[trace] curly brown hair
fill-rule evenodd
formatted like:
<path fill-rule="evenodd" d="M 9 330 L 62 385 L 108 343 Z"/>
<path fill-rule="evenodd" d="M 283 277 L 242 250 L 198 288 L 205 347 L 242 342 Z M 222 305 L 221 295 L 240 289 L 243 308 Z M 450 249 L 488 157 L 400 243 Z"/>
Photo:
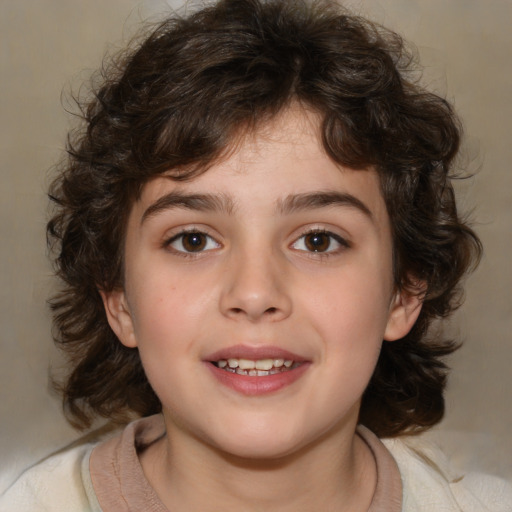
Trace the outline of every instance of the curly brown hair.
<path fill-rule="evenodd" d="M 455 343 L 440 336 L 427 336 L 432 320 L 448 316 L 460 303 L 460 280 L 481 255 L 480 240 L 458 215 L 451 180 L 453 161 L 460 144 L 460 125 L 450 105 L 443 99 L 422 89 L 414 78 L 414 60 L 399 36 L 327 1 L 269 0 L 222 0 L 184 17 L 175 16 L 159 24 L 137 45 L 103 68 L 100 83 L 82 110 L 84 125 L 68 139 L 68 157 L 49 191 L 56 210 L 48 224 L 48 239 L 56 252 L 55 263 L 64 288 L 52 300 L 56 341 L 70 354 L 72 369 L 62 387 L 65 409 L 73 425 L 86 428 L 97 415 L 122 423 L 133 415 L 145 416 L 161 411 L 161 404 L 146 379 L 137 350 L 122 346 L 108 324 L 98 289 L 109 291 L 123 287 L 123 248 L 127 217 L 144 184 L 155 175 L 171 172 L 176 180 L 188 180 L 204 171 L 227 149 L 238 133 L 277 115 L 294 100 L 320 113 L 322 142 L 328 155 L 337 163 L 356 169 L 376 168 L 393 230 L 394 278 L 397 289 L 414 289 L 418 281 L 426 283 L 421 313 L 412 330 L 402 340 L 384 344 L 377 367 L 361 402 L 360 421 L 381 437 L 417 432 L 436 424 L 443 417 L 447 367 L 442 359 L 457 348 Z"/>

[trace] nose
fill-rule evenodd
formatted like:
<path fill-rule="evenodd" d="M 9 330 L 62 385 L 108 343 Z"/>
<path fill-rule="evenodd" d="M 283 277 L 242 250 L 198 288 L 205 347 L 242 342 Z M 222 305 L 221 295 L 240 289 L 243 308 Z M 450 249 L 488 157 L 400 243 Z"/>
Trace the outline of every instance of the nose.
<path fill-rule="evenodd" d="M 240 254 L 233 257 L 225 271 L 227 278 L 220 299 L 220 309 L 224 315 L 233 319 L 244 319 L 254 322 L 268 321 L 273 322 L 282 320 L 288 317 L 292 310 L 292 302 L 289 293 L 289 284 L 285 270 L 269 250 L 269 254 Z"/>

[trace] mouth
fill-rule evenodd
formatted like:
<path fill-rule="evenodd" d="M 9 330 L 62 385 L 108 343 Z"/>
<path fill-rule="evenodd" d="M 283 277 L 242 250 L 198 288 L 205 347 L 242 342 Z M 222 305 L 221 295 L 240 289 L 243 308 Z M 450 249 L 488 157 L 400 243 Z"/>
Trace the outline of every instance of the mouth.
<path fill-rule="evenodd" d="M 311 366 L 311 361 L 303 357 L 278 347 L 266 346 L 253 347 L 255 346 L 238 345 L 218 351 L 208 356 L 204 361 L 210 370 L 213 377 L 224 386 L 244 395 L 255 396 L 273 393 L 290 386 L 302 377 Z"/>
<path fill-rule="evenodd" d="M 220 359 L 216 361 L 212 361 L 212 364 L 218 368 L 227 372 L 250 377 L 262 377 L 284 373 L 299 367 L 302 363 L 291 359 L 277 358 L 258 359 L 254 360 L 242 358 L 229 358 L 227 359 Z"/>

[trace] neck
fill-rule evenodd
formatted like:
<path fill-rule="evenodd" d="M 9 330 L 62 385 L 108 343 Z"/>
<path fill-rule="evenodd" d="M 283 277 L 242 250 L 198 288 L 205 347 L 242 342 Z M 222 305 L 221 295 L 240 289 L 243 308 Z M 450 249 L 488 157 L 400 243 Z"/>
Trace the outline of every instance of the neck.
<path fill-rule="evenodd" d="M 312 445 L 304 447 L 292 454 L 274 459 L 250 459 L 234 456 L 213 448 L 200 440 L 180 439 L 183 434 L 178 430 L 168 429 L 168 435 L 150 447 L 140 459 L 146 476 L 168 510 L 200 510 L 204 512 L 219 511 L 219 503 L 226 512 L 242 510 L 252 512 L 271 509 L 276 512 L 310 512 L 316 510 L 335 510 L 339 512 L 368 511 L 376 484 L 376 471 L 373 456 L 364 442 L 354 433 L 355 425 L 349 430 L 345 427 L 339 431 L 331 432 L 318 440 Z"/>

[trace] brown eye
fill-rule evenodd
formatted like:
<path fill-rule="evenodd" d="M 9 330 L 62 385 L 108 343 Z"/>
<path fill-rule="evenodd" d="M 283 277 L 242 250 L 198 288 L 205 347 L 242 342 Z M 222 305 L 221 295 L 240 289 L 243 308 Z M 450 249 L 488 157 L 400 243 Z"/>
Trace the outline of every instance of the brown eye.
<path fill-rule="evenodd" d="M 291 247 L 296 250 L 311 253 L 324 253 L 329 254 L 338 252 L 345 248 L 349 248 L 350 244 L 345 239 L 334 233 L 327 231 L 313 231 L 306 233 L 300 237 L 293 243 Z"/>
<path fill-rule="evenodd" d="M 197 253 L 219 248 L 220 246 L 212 237 L 202 232 L 190 231 L 192 232 L 183 232 L 175 236 L 166 244 L 177 252 L 186 253 Z"/>
<path fill-rule="evenodd" d="M 206 245 L 206 236 L 202 233 L 188 233 L 183 235 L 182 244 L 184 249 L 188 252 L 195 252 L 203 250 Z"/>
<path fill-rule="evenodd" d="M 305 247 L 312 252 L 324 252 L 328 250 L 331 244 L 331 238 L 328 234 L 319 232 L 317 233 L 312 233 L 305 235 L 304 240 Z"/>

